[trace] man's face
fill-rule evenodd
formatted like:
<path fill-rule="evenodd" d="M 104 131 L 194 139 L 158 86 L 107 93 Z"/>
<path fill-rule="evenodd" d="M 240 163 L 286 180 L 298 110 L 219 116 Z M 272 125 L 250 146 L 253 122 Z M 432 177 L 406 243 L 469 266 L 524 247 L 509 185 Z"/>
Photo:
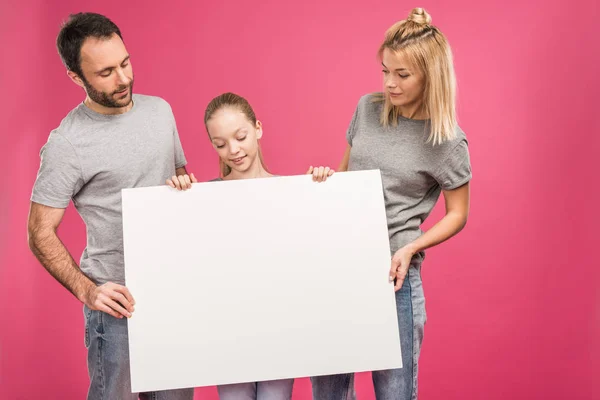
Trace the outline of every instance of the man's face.
<path fill-rule="evenodd" d="M 132 102 L 133 73 L 129 55 L 122 40 L 117 34 L 113 34 L 109 39 L 89 37 L 85 40 L 81 49 L 81 67 L 82 73 L 81 82 L 91 100 L 102 106 L 110 108 L 119 108 L 126 107 Z"/>

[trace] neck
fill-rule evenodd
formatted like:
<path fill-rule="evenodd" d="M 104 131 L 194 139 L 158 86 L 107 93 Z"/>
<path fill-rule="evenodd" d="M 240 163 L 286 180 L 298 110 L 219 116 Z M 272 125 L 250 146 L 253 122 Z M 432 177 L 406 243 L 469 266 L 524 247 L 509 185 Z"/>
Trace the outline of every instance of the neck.
<path fill-rule="evenodd" d="M 429 119 L 428 115 L 424 112 L 423 106 L 421 102 L 402 106 L 397 106 L 399 112 L 402 117 L 410 119 L 420 120 Z"/>
<path fill-rule="evenodd" d="M 264 169 L 264 167 L 257 156 L 252 166 L 245 171 L 241 172 L 234 170 L 232 170 L 230 174 L 223 179 L 230 180 L 247 179 L 272 177 L 272 175 Z"/>
<path fill-rule="evenodd" d="M 87 95 L 84 101 L 84 105 L 93 111 L 100 114 L 107 115 L 116 115 L 123 114 L 131 110 L 133 106 L 133 99 L 127 106 L 121 107 L 106 107 L 94 101 Z"/>

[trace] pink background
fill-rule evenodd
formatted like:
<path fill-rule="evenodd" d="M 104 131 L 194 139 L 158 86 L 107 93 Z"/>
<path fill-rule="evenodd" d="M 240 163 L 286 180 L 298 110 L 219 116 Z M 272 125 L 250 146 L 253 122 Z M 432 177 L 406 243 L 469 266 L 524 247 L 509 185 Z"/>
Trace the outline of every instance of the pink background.
<path fill-rule="evenodd" d="M 167 1 L 102 2 L 95 5 L 80 1 L 3 1 L 0 13 L 1 62 L 0 175 L 0 399 L 84 399 L 88 381 L 81 304 L 48 275 L 29 252 L 26 242 L 26 222 L 31 189 L 39 163 L 38 152 L 50 132 L 83 97 L 83 92 L 69 81 L 54 46 L 60 22 L 71 12 L 94 11 L 108 15 L 122 28 L 136 76 L 135 92 L 161 96 L 172 104 L 191 171 L 204 181 L 217 175 L 217 159 L 210 146 L 201 119 L 208 100 L 226 90 L 246 95 L 264 124 L 264 153 L 269 167 L 278 174 L 301 174 L 311 163 L 337 166 L 345 146 L 345 131 L 360 95 L 381 88 L 376 52 L 385 29 L 415 6 L 425 7 L 453 45 L 459 88 L 459 119 L 470 141 L 473 170 L 471 215 L 467 227 L 458 237 L 430 251 L 423 269 L 429 319 L 421 362 L 421 399 L 592 399 L 599 372 L 600 300 L 597 255 L 599 118 L 597 109 L 599 48 L 598 1 L 428 1 L 417 3 L 390 1 L 341 1 L 247 2 L 236 0 L 201 2 Z M 59 235 L 78 260 L 85 243 L 85 227 L 73 209 L 68 210 Z M 374 398 L 368 373 L 357 376 L 357 392 L 362 399 Z M 311 391 L 308 379 L 298 379 L 294 399 L 308 399 Z M 215 388 L 198 388 L 196 398 L 216 399 Z M 425 226 L 429 226 L 444 213 L 442 201 Z"/>

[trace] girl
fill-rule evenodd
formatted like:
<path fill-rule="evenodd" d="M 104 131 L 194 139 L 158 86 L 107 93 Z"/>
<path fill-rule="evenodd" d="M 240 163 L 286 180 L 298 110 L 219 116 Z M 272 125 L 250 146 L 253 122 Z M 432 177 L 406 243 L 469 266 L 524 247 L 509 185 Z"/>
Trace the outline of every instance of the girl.
<path fill-rule="evenodd" d="M 469 184 L 471 172 L 466 136 L 456 124 L 455 101 L 455 80 L 451 51 L 446 39 L 439 29 L 431 24 L 431 16 L 421 8 L 415 8 L 407 18 L 388 29 L 378 54 L 383 68 L 383 92 L 364 96 L 360 99 L 346 135 L 348 144 L 339 171 L 380 168 L 382 174 L 392 258 L 390 280 L 395 286 L 403 365 L 401 369 L 371 372 L 377 399 L 417 399 L 418 362 L 426 318 L 424 297 L 421 279 L 421 264 L 425 256 L 424 250 L 445 241 L 460 231 L 466 224 L 469 208 Z M 354 398 L 353 374 L 312 377 L 313 395 L 316 400 Z M 441 191 L 444 195 L 446 215 L 424 234 L 419 227 L 429 214 L 438 199 Z"/>
<path fill-rule="evenodd" d="M 252 108 L 245 98 L 232 93 L 225 93 L 213 99 L 209 104 L 205 112 L 204 120 L 209 138 L 220 159 L 220 177 L 215 181 L 257 178 L 264 178 L 273 176 L 267 169 L 263 160 L 259 142 L 263 134 L 262 124 L 256 117 Z M 217 389 L 221 400 L 289 400 L 292 394 L 293 384 L 293 379 L 284 379 L 271 381 L 221 385 Z M 192 183 L 198 182 L 192 173 L 191 176 L 186 175 L 174 176 L 166 181 L 168 185 L 179 190 L 184 190 L 190 188 Z M 313 179 L 320 182 L 332 175 L 334 171 L 324 167 L 312 168 L 307 172 L 313 174 Z"/>

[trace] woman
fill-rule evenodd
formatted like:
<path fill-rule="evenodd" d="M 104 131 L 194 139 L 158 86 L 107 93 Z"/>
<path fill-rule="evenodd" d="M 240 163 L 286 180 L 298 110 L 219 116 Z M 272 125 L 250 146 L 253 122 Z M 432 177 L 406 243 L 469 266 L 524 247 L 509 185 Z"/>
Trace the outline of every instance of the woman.
<path fill-rule="evenodd" d="M 431 18 L 425 10 L 416 7 L 406 19 L 395 24 L 388 31 L 378 53 L 382 62 L 384 92 L 364 96 L 360 99 L 347 133 L 348 146 L 338 171 L 381 169 L 392 256 L 390 279 L 395 286 L 403 365 L 401 369 L 371 372 L 377 399 L 417 399 L 418 362 L 426 318 L 424 297 L 421 279 L 421 265 L 425 255 L 424 250 L 447 240 L 461 230 L 466 224 L 469 207 L 469 185 L 471 170 L 466 137 L 456 123 L 455 104 L 455 80 L 451 51 L 445 37 L 431 22 Z M 354 398 L 353 374 L 312 377 L 313 397 L 317 400 Z M 419 229 L 439 198 L 440 192 L 444 194 L 446 215 L 425 233 Z"/>

